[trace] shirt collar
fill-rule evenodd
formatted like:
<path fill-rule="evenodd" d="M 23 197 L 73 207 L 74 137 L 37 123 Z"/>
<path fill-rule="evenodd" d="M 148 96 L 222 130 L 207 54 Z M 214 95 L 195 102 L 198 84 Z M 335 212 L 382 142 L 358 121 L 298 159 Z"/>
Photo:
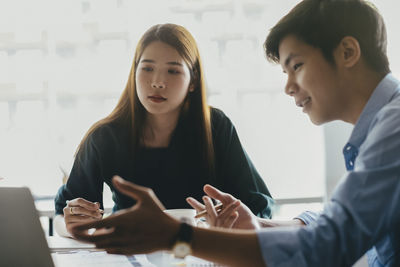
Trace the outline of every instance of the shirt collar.
<path fill-rule="evenodd" d="M 347 145 L 352 145 L 359 148 L 365 139 L 367 135 L 370 124 L 373 118 L 380 109 L 390 101 L 395 94 L 399 92 L 398 85 L 399 87 L 399 81 L 390 73 L 384 77 L 378 85 L 373 92 L 356 123 L 349 140 Z"/>

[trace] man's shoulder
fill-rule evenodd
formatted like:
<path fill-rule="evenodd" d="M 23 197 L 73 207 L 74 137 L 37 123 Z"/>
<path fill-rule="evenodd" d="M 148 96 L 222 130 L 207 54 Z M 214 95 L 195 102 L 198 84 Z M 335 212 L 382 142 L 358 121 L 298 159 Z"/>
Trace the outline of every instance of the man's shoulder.
<path fill-rule="evenodd" d="M 375 117 L 375 126 L 383 126 L 390 127 L 391 125 L 396 127 L 400 126 L 400 89 L 387 104 L 380 109 L 377 113 Z"/>
<path fill-rule="evenodd" d="M 394 97 L 384 106 L 377 112 L 372 121 L 365 140 L 360 148 L 360 154 L 357 158 L 358 163 L 358 167 L 379 167 L 392 164 L 398 161 L 398 156 L 400 152 L 400 97 Z"/>

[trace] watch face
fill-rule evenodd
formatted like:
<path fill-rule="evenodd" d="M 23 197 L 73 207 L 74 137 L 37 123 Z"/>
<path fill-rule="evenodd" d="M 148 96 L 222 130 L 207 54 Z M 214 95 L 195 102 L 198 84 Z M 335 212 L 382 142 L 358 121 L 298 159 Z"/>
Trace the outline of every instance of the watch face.
<path fill-rule="evenodd" d="M 174 247 L 173 250 L 174 255 L 179 258 L 183 258 L 191 253 L 191 249 L 189 244 L 184 242 L 177 242 Z"/>

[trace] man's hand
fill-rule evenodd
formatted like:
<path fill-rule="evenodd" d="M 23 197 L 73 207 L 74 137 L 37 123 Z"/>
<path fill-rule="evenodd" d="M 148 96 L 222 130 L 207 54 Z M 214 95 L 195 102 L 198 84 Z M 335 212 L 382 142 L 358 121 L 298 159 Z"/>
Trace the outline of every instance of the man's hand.
<path fill-rule="evenodd" d="M 128 209 L 122 210 L 102 220 L 73 226 L 71 232 L 74 237 L 80 240 L 88 242 L 95 243 L 97 248 L 104 248 L 108 253 L 129 255 L 132 254 L 140 254 L 153 252 L 159 250 L 165 250 L 169 249 L 178 230 L 180 222 L 167 215 L 163 211 L 165 208 L 155 195 L 151 189 L 128 182 L 117 176 L 113 177 L 113 184 L 116 189 L 122 193 L 138 201 L 134 206 Z M 88 228 L 104 229 L 100 232 L 96 232 L 92 235 L 88 235 Z"/>

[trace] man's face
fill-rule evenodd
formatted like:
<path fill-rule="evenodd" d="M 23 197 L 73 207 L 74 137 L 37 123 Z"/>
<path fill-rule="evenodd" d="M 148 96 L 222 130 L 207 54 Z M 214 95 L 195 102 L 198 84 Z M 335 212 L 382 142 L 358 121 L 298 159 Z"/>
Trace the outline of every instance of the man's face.
<path fill-rule="evenodd" d="M 335 67 L 325 59 L 320 49 L 315 48 L 299 40 L 293 35 L 287 35 L 281 42 L 279 48 L 280 64 L 287 75 L 287 82 L 285 88 L 285 92 L 289 95 L 294 97 L 296 105 L 302 108 L 303 112 L 307 113 L 313 123 L 317 125 L 340 118 L 340 114 L 343 109 L 341 105 L 340 78 L 338 72 Z"/>

